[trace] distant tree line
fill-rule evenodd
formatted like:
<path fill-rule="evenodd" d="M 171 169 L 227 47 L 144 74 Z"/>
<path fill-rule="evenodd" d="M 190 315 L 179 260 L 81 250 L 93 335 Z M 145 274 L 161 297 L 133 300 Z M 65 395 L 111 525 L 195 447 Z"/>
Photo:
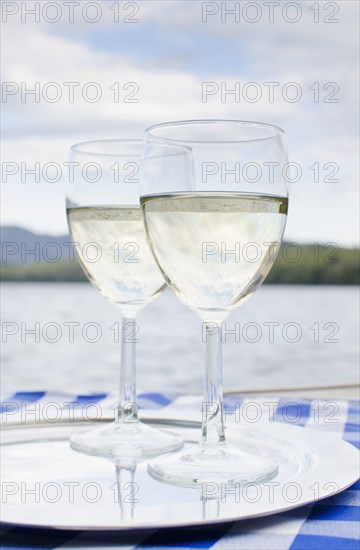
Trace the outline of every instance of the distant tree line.
<path fill-rule="evenodd" d="M 351 249 L 339 248 L 334 245 L 321 245 L 317 243 L 310 245 L 301 245 L 293 243 L 284 243 L 281 247 L 271 270 L 266 279 L 267 284 L 300 284 L 355 285 L 360 283 L 359 267 L 360 253 L 359 249 Z M 0 264 L 0 270 L 1 280 L 5 281 L 64 282 L 82 282 L 87 280 L 77 260 L 73 262 L 64 261 L 53 263 L 44 262 L 40 263 L 11 265 L 7 264 Z M 255 256 L 256 250 L 251 257 L 249 250 L 249 259 L 240 261 L 250 261 Z"/>
<path fill-rule="evenodd" d="M 359 249 L 353 249 L 337 248 L 336 245 L 319 245 L 318 243 L 310 245 L 297 245 L 293 243 L 284 243 L 266 280 L 270 284 L 324 284 L 333 285 L 331 284 L 355 285 L 360 283 L 360 253 Z"/>

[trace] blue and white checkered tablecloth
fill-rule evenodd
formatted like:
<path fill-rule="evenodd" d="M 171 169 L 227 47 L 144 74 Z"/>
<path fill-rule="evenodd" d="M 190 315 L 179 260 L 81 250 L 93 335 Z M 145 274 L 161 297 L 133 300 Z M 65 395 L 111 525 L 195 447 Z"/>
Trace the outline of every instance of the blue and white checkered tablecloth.
<path fill-rule="evenodd" d="M 43 529 L 15 528 L 3 525 L 0 536 L 2 550 L 25 549 L 85 548 L 102 549 L 196 548 L 264 550 L 360 550 L 360 503 L 359 499 L 360 481 L 339 494 L 313 504 L 268 517 L 194 528 L 181 528 L 141 531 L 131 533 L 111 532 L 85 532 Z M 237 404 L 250 414 L 257 414 L 261 411 L 272 416 L 273 420 L 332 432 L 337 436 L 360 448 L 359 403 L 355 401 L 337 400 L 313 400 L 290 397 L 248 397 L 238 396 L 226 397 L 225 403 L 229 410 Z M 86 411 L 88 417 L 95 416 L 98 409 L 107 410 L 117 399 L 107 394 L 90 395 L 71 395 L 40 392 L 25 392 L 6 396 L 2 400 L 2 417 L 9 421 L 30 420 L 47 410 L 48 416 L 57 414 L 58 410 Z M 156 393 L 147 393 L 139 396 L 139 406 L 144 412 L 155 410 L 169 415 L 184 410 L 200 408 L 202 399 L 198 396 L 169 395 Z"/>

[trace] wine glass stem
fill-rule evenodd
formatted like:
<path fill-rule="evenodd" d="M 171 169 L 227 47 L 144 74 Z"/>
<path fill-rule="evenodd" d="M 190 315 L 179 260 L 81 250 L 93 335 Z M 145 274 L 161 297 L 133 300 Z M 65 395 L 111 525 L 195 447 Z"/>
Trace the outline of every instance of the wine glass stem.
<path fill-rule="evenodd" d="M 136 341 L 137 325 L 134 317 L 123 317 L 122 320 L 121 358 L 120 377 L 119 406 L 118 404 L 118 422 L 139 422 L 136 393 Z"/>
<path fill-rule="evenodd" d="M 206 366 L 205 389 L 205 396 L 203 405 L 202 424 L 202 443 L 211 446 L 221 444 L 225 444 L 225 439 L 222 404 L 223 400 L 222 387 L 222 352 L 221 329 L 221 323 L 206 323 Z"/>
<path fill-rule="evenodd" d="M 137 499 L 134 499 L 134 494 L 136 493 L 137 485 L 134 481 L 134 477 L 136 468 L 136 465 L 129 466 L 125 467 L 120 464 L 115 464 L 116 471 L 116 475 L 118 494 L 118 499 L 120 507 L 121 521 L 132 521 L 134 517 L 134 510 Z"/>

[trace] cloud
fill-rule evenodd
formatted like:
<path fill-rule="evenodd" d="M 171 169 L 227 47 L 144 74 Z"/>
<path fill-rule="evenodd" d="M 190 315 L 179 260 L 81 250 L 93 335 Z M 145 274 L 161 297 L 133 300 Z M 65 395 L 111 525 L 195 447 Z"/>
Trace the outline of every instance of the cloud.
<path fill-rule="evenodd" d="M 354 69 L 356 41 L 355 28 L 358 6 L 356 2 L 341 2 L 337 24 L 313 23 L 312 2 L 302 2 L 303 17 L 297 24 L 291 24 L 280 18 L 271 25 L 264 16 L 257 24 L 229 20 L 224 24 L 217 15 L 202 23 L 202 2 L 167 1 L 155 2 L 139 2 L 139 24 L 114 24 L 108 2 L 103 2 L 103 18 L 93 25 L 81 19 L 72 24 L 61 21 L 56 24 L 22 22 L 13 17 L 4 25 L 2 54 L 3 80 L 32 88 L 38 82 L 40 97 L 38 104 L 30 94 L 22 103 L 20 91 L 3 103 L 3 160 L 28 163 L 65 162 L 69 145 L 78 141 L 101 138 L 141 137 L 146 126 L 160 121 L 195 118 L 231 118 L 257 120 L 278 124 L 286 129 L 291 159 L 307 167 L 318 161 L 321 166 L 334 161 L 340 166 L 340 184 L 315 186 L 312 172 L 306 168 L 306 174 L 294 190 L 291 214 L 294 221 L 289 221 L 289 238 L 354 242 L 353 229 L 348 222 L 350 213 L 356 219 L 353 205 L 357 187 L 357 174 L 354 160 L 356 153 L 356 89 L 358 75 Z M 64 221 L 60 187 L 21 184 L 15 179 L 3 186 L 3 198 L 7 207 L 3 215 L 3 223 L 21 223 L 30 227 L 59 230 Z M 284 88 L 291 81 L 301 87 L 302 97 L 296 104 L 283 98 Z M 245 84 L 256 81 L 261 89 L 261 99 L 253 104 L 243 93 Z M 205 81 L 219 85 L 219 93 L 203 102 L 202 87 Z M 229 89 L 239 83 L 241 92 L 238 103 L 230 94 L 222 101 L 221 82 Z M 323 103 L 332 88 L 324 88 L 328 82 L 336 82 L 340 88 L 334 95 L 339 103 Z M 263 83 L 277 80 L 274 103 L 269 101 L 268 88 Z M 66 82 L 80 83 L 74 87 L 74 102 L 69 102 L 69 87 Z M 46 101 L 41 94 L 50 99 L 59 88 L 61 96 L 57 102 Z M 319 103 L 314 101 L 314 82 L 319 82 Z M 102 96 L 96 103 L 90 100 L 100 88 Z M 314 223 L 303 225 L 309 215 Z M 123 102 L 126 97 L 139 102 Z"/>

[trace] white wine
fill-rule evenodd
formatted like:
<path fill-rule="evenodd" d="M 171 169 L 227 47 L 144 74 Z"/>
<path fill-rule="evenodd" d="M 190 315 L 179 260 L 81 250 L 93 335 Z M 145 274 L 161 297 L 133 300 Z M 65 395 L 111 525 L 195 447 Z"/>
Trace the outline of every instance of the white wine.
<path fill-rule="evenodd" d="M 285 227 L 288 202 L 287 198 L 278 196 L 235 193 L 196 192 L 198 193 L 174 193 L 148 196 L 142 199 L 145 222 L 151 247 L 168 283 L 183 302 L 198 313 L 204 320 L 222 321 L 230 311 L 237 308 L 243 301 L 252 295 L 262 282 L 271 268 L 280 245 Z"/>
<path fill-rule="evenodd" d="M 96 288 L 105 296 L 120 307 L 125 312 L 137 311 L 148 303 L 160 293 L 164 286 L 164 280 L 159 269 L 154 260 L 147 241 L 140 208 L 132 207 L 82 207 L 67 209 L 68 222 L 72 240 L 75 245 L 80 262 L 85 273 Z"/>

